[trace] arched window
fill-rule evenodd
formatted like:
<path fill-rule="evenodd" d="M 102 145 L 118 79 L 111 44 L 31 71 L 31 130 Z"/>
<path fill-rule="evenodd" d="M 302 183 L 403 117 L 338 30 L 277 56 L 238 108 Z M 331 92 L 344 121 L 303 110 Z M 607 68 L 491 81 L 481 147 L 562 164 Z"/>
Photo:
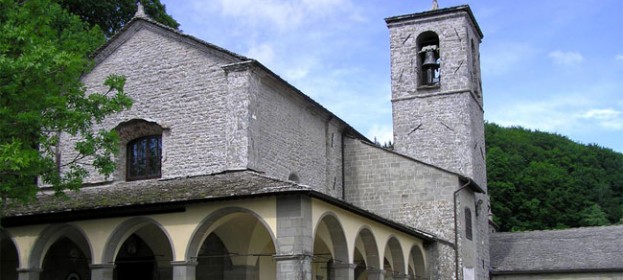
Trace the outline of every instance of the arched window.
<path fill-rule="evenodd" d="M 120 140 L 120 150 L 125 151 L 124 153 L 119 153 L 116 159 L 117 169 L 114 174 L 114 179 L 122 181 L 124 180 L 128 181 L 155 178 L 159 178 L 163 176 L 163 171 L 166 176 L 166 167 L 162 171 L 162 162 L 164 157 L 163 136 L 166 138 L 165 128 L 155 122 L 152 122 L 141 119 L 133 119 L 128 121 L 120 123 L 115 129 L 119 136 Z"/>
<path fill-rule="evenodd" d="M 440 82 L 440 45 L 438 36 L 435 32 L 427 31 L 419 35 L 417 39 L 418 61 L 419 80 L 418 83 L 419 86 L 438 86 Z"/>
<path fill-rule="evenodd" d="M 466 239 L 471 240 L 473 239 L 472 226 L 472 218 L 471 209 L 467 207 L 466 207 L 464 212 L 465 218 L 465 233 Z"/>
<path fill-rule="evenodd" d="M 152 135 L 135 139 L 129 142 L 127 146 L 127 161 L 126 165 L 127 169 L 126 180 L 136 180 L 153 178 L 157 178 L 161 177 L 161 156 L 162 152 L 161 135 Z"/>

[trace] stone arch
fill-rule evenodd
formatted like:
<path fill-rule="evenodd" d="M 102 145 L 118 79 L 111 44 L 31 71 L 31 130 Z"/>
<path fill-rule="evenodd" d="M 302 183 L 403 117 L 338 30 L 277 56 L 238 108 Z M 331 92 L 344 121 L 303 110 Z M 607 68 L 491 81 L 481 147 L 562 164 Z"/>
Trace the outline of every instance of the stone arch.
<path fill-rule="evenodd" d="M 210 279 L 274 279 L 276 274 L 276 264 L 273 258 L 277 248 L 274 234 L 263 218 L 253 211 L 244 208 L 234 207 L 227 207 L 216 211 L 204 218 L 192 235 L 186 251 L 186 261 L 197 263 L 196 272 L 197 277 L 206 277 Z"/>
<path fill-rule="evenodd" d="M 316 223 L 313 233 L 313 269 L 312 274 L 317 278 L 330 279 L 334 278 L 339 279 L 345 279 L 349 268 L 348 245 L 343 227 L 336 214 L 332 212 L 325 212 Z"/>
<path fill-rule="evenodd" d="M 424 252 L 422 248 L 418 245 L 414 245 L 411 249 L 409 256 L 409 274 L 415 279 L 426 279 L 428 273 L 426 265 Z"/>
<path fill-rule="evenodd" d="M 160 243 L 164 243 L 169 246 L 159 246 L 158 248 L 163 258 L 172 260 L 174 251 L 173 244 L 167 231 L 156 221 L 150 218 L 144 217 L 135 217 L 127 220 L 118 225 L 113 231 L 106 242 L 102 257 L 102 263 L 114 263 L 117 255 L 124 242 L 132 235 L 140 231 L 140 230 L 147 231 L 147 229 L 156 230 L 152 232 L 155 234 L 146 238 L 148 243 L 157 241 L 153 239 L 159 239 Z"/>
<path fill-rule="evenodd" d="M 162 137 L 166 129 L 158 123 L 142 119 L 132 119 L 127 121 L 119 123 L 114 129 L 119 136 L 119 151 L 120 151 L 115 160 L 117 168 L 113 174 L 114 180 L 119 180 L 121 181 L 126 180 L 127 162 L 127 145 L 133 140 L 143 137 L 155 135 L 161 135 L 161 159 L 162 157 L 161 165 L 164 158 L 166 148 L 164 136 Z"/>
<path fill-rule="evenodd" d="M 381 274 L 383 267 L 380 262 L 380 257 L 376 239 L 371 229 L 367 226 L 362 226 L 358 232 L 355 242 L 353 253 L 353 259 L 357 267 L 355 273 L 357 279 L 361 278 L 365 279 L 369 278 L 376 279 L 379 277 L 375 275 Z M 361 262 L 356 259 L 357 254 L 360 254 L 365 265 L 364 267 Z M 365 268 L 365 271 L 361 270 Z"/>
<path fill-rule="evenodd" d="M 192 261 L 196 257 L 201 245 L 206 238 L 213 227 L 218 226 L 217 221 L 228 215 L 236 213 L 243 213 L 251 215 L 257 219 L 266 229 L 270 235 L 270 237 L 274 244 L 277 245 L 275 236 L 270 227 L 262 217 L 256 213 L 248 209 L 239 207 L 227 207 L 218 210 L 212 213 L 202 220 L 191 236 L 192 236 L 186 250 L 185 261 Z"/>
<path fill-rule="evenodd" d="M 0 229 L 0 274 L 2 277 L 2 279 L 11 280 L 17 280 L 18 278 L 17 270 L 19 267 L 19 253 L 12 237 L 10 234 L 1 228 Z"/>
<path fill-rule="evenodd" d="M 348 244 L 346 240 L 346 235 L 342 225 L 336 214 L 332 212 L 325 212 L 320 218 L 314 228 L 314 243 L 318 235 L 318 230 L 321 226 L 321 224 L 325 223 L 328 230 L 329 237 L 331 238 L 332 248 L 331 247 L 333 257 L 336 262 L 345 264 L 349 263 L 349 255 Z"/>
<path fill-rule="evenodd" d="M 383 267 L 387 274 L 390 271 L 392 276 L 402 276 L 406 275 L 406 269 L 403 251 L 400 243 L 396 237 L 391 236 L 386 243 L 384 254 L 384 260 L 387 260 L 390 267 L 391 268 Z"/>
<path fill-rule="evenodd" d="M 40 233 L 39 237 L 34 244 L 30 255 L 29 268 L 42 268 L 43 260 L 47 252 L 55 242 L 64 237 L 68 238 L 71 241 L 79 248 L 88 260 L 89 265 L 92 263 L 92 247 L 84 232 L 80 229 L 72 225 L 66 224 L 57 224 L 49 226 Z"/>
<path fill-rule="evenodd" d="M 416 40 L 417 58 L 418 82 L 418 86 L 429 86 L 438 85 L 440 81 L 440 45 L 439 35 L 436 32 L 428 30 L 430 31 L 425 31 L 419 34 Z"/>

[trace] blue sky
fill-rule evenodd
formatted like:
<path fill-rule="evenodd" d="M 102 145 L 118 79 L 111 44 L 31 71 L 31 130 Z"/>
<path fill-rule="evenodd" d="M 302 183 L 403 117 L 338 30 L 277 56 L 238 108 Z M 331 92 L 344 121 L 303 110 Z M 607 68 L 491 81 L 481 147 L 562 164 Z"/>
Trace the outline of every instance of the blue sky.
<path fill-rule="evenodd" d="M 518 126 L 561 134 L 581 143 L 592 143 L 623 152 L 623 0 L 521 0 L 438 0 L 441 8 L 469 3 L 484 34 L 481 50 L 481 63 L 486 120 L 505 126 Z M 383 18 L 429 10 L 432 0 L 391 1 L 387 0 L 203 0 L 182 1 L 163 0 L 168 12 L 181 24 L 180 29 L 184 32 L 237 53 L 256 59 L 370 138 L 385 142 L 392 138 L 388 31 Z"/>

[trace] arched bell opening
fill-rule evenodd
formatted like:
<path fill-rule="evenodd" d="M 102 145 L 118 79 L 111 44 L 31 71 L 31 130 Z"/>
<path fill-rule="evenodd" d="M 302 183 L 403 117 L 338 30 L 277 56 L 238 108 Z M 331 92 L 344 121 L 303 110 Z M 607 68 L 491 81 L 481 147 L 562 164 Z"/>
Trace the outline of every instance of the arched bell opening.
<path fill-rule="evenodd" d="M 19 258 L 16 246 L 15 245 L 10 237 L 4 235 L 0 230 L 0 274 L 2 279 L 11 280 L 17 280 L 18 278 L 17 270 L 19 266 Z"/>
<path fill-rule="evenodd" d="M 441 62 L 439 37 L 434 31 L 427 31 L 420 34 L 417 39 L 417 65 L 419 74 L 418 81 L 418 86 L 438 86 L 441 78 L 440 71 Z"/>
<path fill-rule="evenodd" d="M 209 223 L 204 225 L 206 237 L 201 243 L 197 255 L 196 279 L 225 280 L 233 279 L 262 280 L 276 279 L 276 264 L 273 257 L 276 253 L 272 236 L 264 224 L 253 214 L 242 212 L 236 212 L 214 219 L 208 219 Z"/>
<path fill-rule="evenodd" d="M 62 237 L 52 244 L 45 255 L 40 276 L 40 280 L 53 280 L 60 279 L 77 280 L 90 279 L 91 273 L 89 265 L 91 261 L 78 245 L 68 238 L 66 237 Z"/>

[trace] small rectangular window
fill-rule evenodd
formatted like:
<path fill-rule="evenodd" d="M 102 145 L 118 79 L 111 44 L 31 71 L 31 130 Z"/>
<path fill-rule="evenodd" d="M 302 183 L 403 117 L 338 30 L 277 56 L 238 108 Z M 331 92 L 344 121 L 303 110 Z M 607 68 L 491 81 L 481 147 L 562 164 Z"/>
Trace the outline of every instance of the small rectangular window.
<path fill-rule="evenodd" d="M 465 235 L 468 240 L 472 240 L 473 239 L 472 228 L 472 218 L 471 209 L 467 207 L 466 207 L 464 212 L 465 218 Z"/>

